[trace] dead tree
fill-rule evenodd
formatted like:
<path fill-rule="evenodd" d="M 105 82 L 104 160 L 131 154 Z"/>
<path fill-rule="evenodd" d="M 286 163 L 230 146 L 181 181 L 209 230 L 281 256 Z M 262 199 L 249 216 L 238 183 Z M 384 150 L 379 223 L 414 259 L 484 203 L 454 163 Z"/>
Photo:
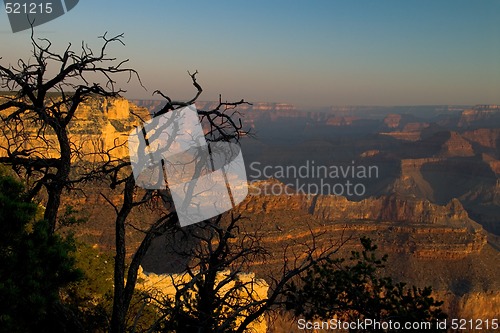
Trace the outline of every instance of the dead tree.
<path fill-rule="evenodd" d="M 104 152 L 103 162 L 82 174 L 71 175 L 75 160 L 81 159 L 82 152 L 70 138 L 70 126 L 80 105 L 95 96 L 116 97 L 123 91 L 116 87 L 115 77 L 122 73 L 140 80 L 135 70 L 124 67 L 127 60 L 119 61 L 105 54 L 109 45 L 116 43 L 123 44 L 121 35 L 113 37 L 102 36 L 103 43 L 99 52 L 95 53 L 83 43 L 78 54 L 69 45 L 61 55 L 53 51 L 51 41 L 44 39 L 38 40 L 31 34 L 31 42 L 33 47 L 32 58 L 26 61 L 20 59 L 15 66 L 0 66 L 0 88 L 7 91 L 0 104 L 1 128 L 6 140 L 1 152 L 0 162 L 8 164 L 21 175 L 26 178 L 29 185 L 29 197 L 34 198 L 45 190 L 47 194 L 45 216 L 54 232 L 63 191 L 83 181 L 107 177 L 110 187 L 123 192 L 122 202 L 117 205 L 108 200 L 115 210 L 116 249 L 114 279 L 115 288 L 111 328 L 111 332 L 124 332 L 126 328 L 126 318 L 137 280 L 138 269 L 152 241 L 175 225 L 177 220 L 175 212 L 167 207 L 157 219 L 151 222 L 144 232 L 144 237 L 126 270 L 126 227 L 138 228 L 130 224 L 129 216 L 132 211 L 158 198 L 167 205 L 170 201 L 168 189 L 160 191 L 144 190 L 137 188 L 127 160 L 116 160 Z M 237 222 L 239 218 L 234 216 L 228 227 L 221 227 L 219 217 L 205 222 L 205 232 L 199 241 L 206 245 L 218 240 L 220 245 L 209 251 L 194 253 L 194 264 L 201 268 L 203 280 L 194 271 L 194 266 L 188 267 L 200 293 L 199 308 L 204 315 L 202 322 L 213 321 L 209 326 L 222 330 L 229 326 L 245 312 L 245 317 L 236 330 L 242 332 L 246 326 L 278 302 L 287 281 L 306 269 L 315 261 L 325 258 L 334 248 L 318 252 L 318 247 L 311 247 L 306 261 L 297 261 L 291 266 L 286 262 L 281 277 L 272 281 L 272 293 L 265 299 L 253 299 L 244 306 L 238 305 L 233 294 L 229 293 L 225 299 L 219 300 L 213 292 L 224 286 L 213 282 L 217 271 L 225 267 L 232 267 L 236 273 L 242 270 L 244 261 L 263 254 L 256 235 L 238 234 Z M 247 135 L 238 116 L 237 107 L 246 101 L 223 102 L 221 97 L 217 106 L 211 110 L 197 110 L 200 118 L 207 128 L 206 139 L 211 142 L 224 141 L 238 142 L 242 135 Z M 197 81 L 196 72 L 190 75 L 197 92 L 191 100 L 183 102 L 175 101 L 158 91 L 168 102 L 158 115 L 195 102 L 202 92 L 202 88 Z M 220 304 L 231 304 L 236 311 L 220 325 L 208 317 L 210 313 L 219 309 Z M 234 248 L 231 237 L 240 235 L 241 246 Z M 95 76 L 99 76 L 102 83 L 92 83 Z M 50 135 L 55 135 L 55 141 L 46 139 Z M 226 281 L 231 281 L 234 277 L 231 272 Z M 33 141 L 36 145 L 26 145 L 26 141 Z M 237 288 L 250 288 L 245 283 Z"/>
<path fill-rule="evenodd" d="M 246 315 L 252 313 L 259 308 L 258 282 L 254 278 L 244 281 L 239 278 L 240 274 L 248 272 L 252 262 L 265 260 L 268 253 L 260 244 L 261 235 L 258 230 L 248 232 L 244 232 L 244 218 L 238 214 L 225 214 L 199 224 L 183 228 L 171 229 L 172 234 L 176 235 L 174 244 L 166 244 L 169 252 L 178 257 L 188 259 L 180 280 L 170 276 L 172 285 L 176 290 L 175 295 L 149 295 L 151 301 L 155 303 L 163 314 L 152 326 L 152 330 L 159 331 L 209 332 L 227 332 Z M 179 246 L 179 244 L 190 244 L 186 246 Z"/>
<path fill-rule="evenodd" d="M 114 43 L 123 44 L 123 35 L 109 37 L 105 34 L 100 37 L 103 42 L 100 50 L 96 53 L 83 42 L 78 53 L 73 51 L 71 43 L 61 55 L 53 50 L 52 43 L 46 39 L 36 39 L 32 29 L 31 42 L 33 48 L 31 58 L 27 60 L 20 59 L 16 65 L 0 66 L 0 89 L 7 90 L 0 101 L 1 126 L 5 140 L 0 153 L 0 162 L 9 165 L 21 175 L 26 178 L 29 185 L 29 196 L 34 199 L 44 188 L 47 194 L 45 218 L 51 225 L 51 232 L 55 231 L 57 216 L 63 190 L 70 187 L 95 174 L 91 173 L 85 176 L 71 177 L 71 169 L 82 153 L 70 137 L 69 127 L 74 120 L 76 111 L 81 104 L 94 96 L 113 97 L 117 96 L 124 91 L 116 87 L 115 77 L 120 74 L 126 74 L 130 79 L 133 75 L 140 81 L 137 71 L 124 67 L 128 60 L 120 61 L 106 54 L 108 47 Z M 55 140 L 47 140 L 48 134 L 55 135 Z M 94 82 L 99 79 L 101 83 Z"/>
<path fill-rule="evenodd" d="M 110 199 L 106 199 L 113 207 L 116 213 L 115 228 L 115 241 L 116 251 L 114 277 L 114 298 L 110 332 L 123 332 L 126 328 L 127 315 L 136 286 L 138 269 L 153 240 L 177 225 L 178 219 L 173 208 L 168 188 L 161 190 L 142 190 L 136 186 L 130 167 L 130 161 L 119 163 L 110 163 L 106 163 L 102 168 L 103 172 L 108 175 L 109 184 L 110 188 L 118 188 L 123 191 L 123 198 L 120 205 L 114 205 Z M 197 110 L 200 120 L 206 127 L 206 140 L 210 142 L 238 142 L 242 136 L 249 135 L 250 131 L 244 130 L 237 107 L 248 102 L 242 100 L 235 102 L 224 102 L 219 96 L 219 102 L 212 110 Z M 148 230 L 140 230 L 144 235 L 143 240 L 133 255 L 127 271 L 125 265 L 127 256 L 125 231 L 127 226 L 139 231 L 137 227 L 130 224 L 128 218 L 133 209 L 137 209 L 151 202 L 154 198 L 163 202 L 164 208 L 160 211 L 160 217 L 150 222 Z M 196 91 L 195 97 L 188 101 L 175 101 L 159 91 L 154 92 L 166 98 L 166 105 L 153 116 L 159 116 L 180 107 L 193 104 L 202 93 L 202 87 L 197 81 L 197 71 L 189 74 Z"/>
<path fill-rule="evenodd" d="M 289 282 L 317 263 L 330 258 L 344 243 L 331 243 L 328 239 L 320 245 L 321 234 L 314 234 L 311 230 L 311 239 L 306 243 L 295 245 L 302 248 L 297 254 L 292 247 L 283 249 L 284 264 L 279 276 L 269 276 L 270 292 L 267 297 L 259 298 L 253 293 L 253 281 L 234 283 L 239 273 L 248 272 L 251 268 L 251 263 L 258 259 L 264 262 L 268 253 L 260 244 L 261 235 L 258 230 L 244 231 L 242 217 L 238 214 L 228 213 L 226 217 L 218 216 L 187 228 L 179 228 L 177 216 L 172 208 L 168 188 L 164 190 L 142 190 L 136 186 L 128 161 L 118 165 L 110 164 L 106 166 L 110 187 L 123 190 L 123 199 L 119 206 L 108 200 L 116 212 L 115 235 L 116 252 L 114 276 L 114 298 L 110 332 L 125 332 L 127 328 L 127 318 L 137 281 L 138 270 L 153 240 L 165 234 L 184 234 L 195 239 L 196 245 L 175 254 L 188 259 L 188 263 L 184 268 L 189 277 L 188 282 L 176 285 L 177 291 L 174 300 L 147 298 L 161 305 L 163 316 L 151 326 L 150 331 L 177 329 L 183 332 L 244 332 L 248 325 L 257 320 L 267 311 L 279 307 Z M 209 142 L 226 141 L 238 142 L 242 136 L 250 134 L 243 127 L 237 106 L 247 103 L 243 100 L 236 102 L 223 102 L 221 98 L 213 110 L 198 110 L 200 121 L 205 124 L 206 138 Z M 163 202 L 163 207 L 153 207 L 161 212 L 160 217 L 149 223 L 147 230 L 141 230 L 129 222 L 131 211 L 149 204 L 154 201 Z M 159 91 L 155 92 L 167 99 L 166 105 L 154 115 L 161 115 L 180 107 L 192 104 L 201 94 L 202 88 L 196 80 L 197 71 L 189 75 L 197 91 L 194 98 L 186 102 L 174 101 Z M 128 256 L 126 252 L 126 227 L 144 232 L 144 238 L 133 255 L 127 271 L 125 263 Z M 218 274 L 228 268 L 229 274 L 222 280 L 218 279 Z M 189 294 L 197 294 L 195 305 L 191 307 Z M 242 293 L 250 297 L 241 298 Z"/>
<path fill-rule="evenodd" d="M 264 234 L 260 229 L 253 230 L 245 226 L 245 217 L 235 213 L 228 213 L 222 216 L 185 228 L 170 229 L 170 232 L 177 235 L 172 243 L 166 244 L 167 250 L 180 258 L 188 258 L 184 273 L 167 276 L 175 290 L 175 294 L 164 295 L 153 292 L 147 296 L 150 302 L 156 304 L 162 313 L 152 327 L 150 331 L 169 332 L 205 333 L 226 332 L 246 332 L 251 324 L 264 319 L 263 315 L 270 311 L 282 309 L 290 283 L 316 264 L 331 259 L 347 240 L 332 241 L 323 233 L 314 233 L 310 227 L 310 236 L 306 242 L 291 244 L 283 250 L 283 263 L 279 272 L 256 277 L 251 274 L 256 262 L 265 263 L 269 260 L 270 254 L 261 241 Z M 267 285 L 270 289 L 265 293 L 261 292 Z M 191 244 L 182 246 L 177 244 Z"/>

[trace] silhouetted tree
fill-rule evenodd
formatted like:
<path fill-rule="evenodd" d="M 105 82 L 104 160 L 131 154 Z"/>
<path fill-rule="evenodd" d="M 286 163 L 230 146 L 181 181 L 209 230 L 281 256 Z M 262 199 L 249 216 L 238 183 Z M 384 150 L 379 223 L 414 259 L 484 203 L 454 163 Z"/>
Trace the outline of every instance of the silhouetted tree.
<path fill-rule="evenodd" d="M 121 34 L 110 38 L 105 34 L 100 37 L 103 41 L 100 51 L 95 53 L 83 42 L 79 53 L 74 52 L 70 43 L 63 53 L 53 52 L 52 43 L 46 39 L 35 39 L 32 29 L 31 42 L 33 50 L 30 60 L 19 59 L 16 65 L 0 66 L 0 89 L 7 91 L 4 95 L 0 104 L 1 129 L 7 143 L 2 148 L 0 163 L 8 164 L 21 175 L 29 178 L 28 196 L 33 199 L 44 188 L 47 194 L 44 217 L 49 225 L 49 232 L 53 233 L 56 227 L 56 220 L 63 190 L 91 177 L 96 173 L 79 174 L 75 178 L 71 178 L 71 168 L 82 159 L 80 147 L 71 140 L 69 128 L 75 117 L 75 113 L 81 104 L 93 96 L 116 97 L 123 91 L 115 87 L 115 75 L 122 73 L 138 76 L 135 70 L 123 67 L 127 60 L 119 61 L 105 54 L 110 44 L 123 43 Z M 55 142 L 47 139 L 47 134 L 55 134 L 56 138 Z M 26 146 L 28 142 L 36 143 L 32 146 Z M 102 80 L 100 84 L 94 80 Z"/>
<path fill-rule="evenodd" d="M 158 198 L 167 205 L 171 202 L 168 191 L 144 191 L 136 187 L 129 161 L 125 159 L 115 159 L 109 151 L 97 151 L 90 154 L 101 154 L 101 164 L 88 166 L 81 146 L 72 141 L 71 129 L 78 107 L 87 101 L 98 96 L 109 98 L 119 96 L 123 91 L 115 86 L 115 77 L 123 73 L 141 80 L 135 70 L 123 67 L 128 60 L 119 61 L 107 55 L 108 46 L 115 43 L 123 44 L 123 34 L 109 38 L 106 34 L 100 37 L 104 42 L 96 54 L 83 42 L 79 53 L 73 51 L 71 44 L 60 54 L 53 50 L 52 43 L 46 39 L 35 39 L 32 30 L 31 39 L 33 50 L 30 60 L 21 59 L 14 65 L 0 66 L 0 89 L 5 90 L 0 102 L 1 131 L 5 139 L 0 156 L 0 162 L 11 166 L 19 176 L 26 180 L 27 188 L 26 199 L 38 198 L 46 193 L 44 219 L 48 225 L 48 234 L 54 234 L 58 222 L 57 218 L 64 188 L 70 190 L 82 182 L 108 177 L 110 188 L 123 192 L 122 203 L 114 206 L 116 213 L 116 251 L 114 273 L 115 283 L 111 332 L 121 332 L 125 331 L 125 319 L 134 292 L 138 268 L 153 239 L 165 231 L 166 226 L 177 222 L 176 214 L 169 209 L 164 210 L 159 218 L 151 223 L 148 230 L 144 230 L 145 237 L 134 254 L 127 271 L 125 263 L 127 255 L 125 249 L 125 230 L 131 211 Z M 198 110 L 200 117 L 209 127 L 206 141 L 238 141 L 240 136 L 246 134 L 240 122 L 232 117 L 236 112 L 235 107 L 246 102 L 242 101 L 231 103 L 221 101 L 213 110 Z M 158 115 L 195 102 L 202 92 L 202 88 L 196 81 L 196 72 L 190 75 L 197 92 L 193 99 L 183 102 L 174 101 L 157 90 L 168 102 Z M 80 164 L 85 166 L 75 171 Z M 55 140 L 48 139 L 55 134 Z"/>
<path fill-rule="evenodd" d="M 110 163 L 102 167 L 108 176 L 109 186 L 123 192 L 121 204 L 116 206 L 110 199 L 106 198 L 113 207 L 116 213 L 115 226 L 115 242 L 116 250 L 114 280 L 114 293 L 113 312 L 111 324 L 111 331 L 116 333 L 125 331 L 126 325 L 126 318 L 135 289 L 138 269 L 153 240 L 175 227 L 178 222 L 177 216 L 174 210 L 170 193 L 168 188 L 161 190 L 143 190 L 137 187 L 130 166 L 130 161 L 125 160 L 120 163 Z M 225 102 L 219 97 L 219 103 L 212 110 L 197 110 L 201 122 L 207 126 L 206 140 L 210 142 L 224 141 L 229 142 L 238 142 L 241 136 L 248 135 L 248 131 L 244 130 L 237 110 L 237 106 L 248 103 L 243 100 L 235 102 Z M 196 91 L 195 97 L 187 101 L 175 101 L 158 90 L 154 92 L 166 98 L 166 105 L 153 116 L 158 116 L 180 107 L 192 105 L 202 93 L 202 87 L 197 81 L 197 71 L 189 74 Z M 141 230 L 127 222 L 133 209 L 137 209 L 144 206 L 153 208 L 160 217 L 151 221 L 147 230 Z M 144 233 L 143 239 L 135 252 L 127 269 L 125 264 L 127 255 L 126 250 L 126 225 Z"/>
<path fill-rule="evenodd" d="M 157 305 L 162 315 L 152 327 L 150 331 L 167 332 L 246 332 L 252 324 L 264 319 L 263 315 L 267 312 L 281 309 L 289 282 L 312 267 L 316 263 L 332 257 L 342 245 L 343 241 L 333 243 L 325 234 L 316 234 L 311 231 L 310 237 L 306 243 L 296 243 L 291 247 L 283 249 L 283 265 L 277 273 L 270 270 L 263 276 L 255 276 L 251 273 L 256 263 L 265 263 L 271 254 L 261 245 L 262 232 L 245 226 L 245 218 L 235 213 L 228 213 L 189 227 L 172 229 L 167 239 L 165 253 L 171 258 L 177 261 L 178 274 L 165 277 L 175 289 L 175 293 L 166 295 L 153 291 L 147 299 Z"/>
<path fill-rule="evenodd" d="M 297 281 L 292 281 L 288 290 L 286 305 L 289 310 L 293 310 L 295 314 L 309 320 L 317 318 L 328 319 L 336 318 L 345 322 L 354 322 L 358 320 L 371 319 L 379 322 L 384 321 L 400 322 L 402 328 L 404 323 L 429 322 L 435 325 L 437 319 L 447 318 L 440 308 L 443 302 L 437 301 L 431 296 L 432 292 L 432 287 L 419 288 L 414 286 L 407 288 L 404 283 L 394 283 L 390 277 L 380 277 L 379 269 L 384 267 L 388 255 L 379 258 L 376 253 L 377 246 L 372 244 L 371 239 L 363 237 L 361 241 L 363 248 L 362 252 L 352 251 L 352 255 L 347 261 L 343 258 L 331 258 L 313 266 Z M 365 330 L 350 330 L 354 332 L 361 332 Z M 373 331 L 368 328 L 367 332 Z"/>

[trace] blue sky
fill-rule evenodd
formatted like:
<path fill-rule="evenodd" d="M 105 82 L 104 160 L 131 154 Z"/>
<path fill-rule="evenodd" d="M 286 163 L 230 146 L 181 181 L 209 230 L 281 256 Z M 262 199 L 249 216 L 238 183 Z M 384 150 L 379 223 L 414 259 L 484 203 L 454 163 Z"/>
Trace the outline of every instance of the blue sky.
<path fill-rule="evenodd" d="M 336 105 L 484 104 L 500 102 L 500 0 L 467 1 L 453 0 L 305 1 L 146 1 L 140 2 L 81 0 L 79 4 L 66 15 L 37 28 L 37 36 L 49 38 L 61 50 L 70 40 L 76 47 L 83 39 L 91 45 L 98 46 L 97 36 L 107 31 L 111 34 L 125 33 L 126 47 L 112 47 L 109 55 L 130 59 L 130 65 L 138 70 L 148 91 L 144 91 L 136 84 L 123 84 L 130 98 L 150 98 L 152 91 L 159 89 L 177 99 L 188 97 L 193 91 L 186 70 L 199 70 L 199 80 L 205 90 L 201 100 L 216 99 L 220 92 L 224 98 L 260 101 L 289 102 L 301 107 Z M 6 63 L 29 54 L 29 33 L 12 34 L 5 13 L 0 13 L 0 55 Z"/>

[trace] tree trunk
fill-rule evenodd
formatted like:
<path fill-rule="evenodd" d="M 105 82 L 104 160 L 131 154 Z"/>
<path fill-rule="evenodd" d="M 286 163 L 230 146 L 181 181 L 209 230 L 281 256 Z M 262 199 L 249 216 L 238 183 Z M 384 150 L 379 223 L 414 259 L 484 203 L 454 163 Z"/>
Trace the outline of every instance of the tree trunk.
<path fill-rule="evenodd" d="M 71 150 L 70 141 L 67 133 L 66 128 L 57 123 L 56 123 L 51 126 L 53 128 L 57 135 L 60 151 L 60 155 L 59 160 L 60 162 L 53 180 L 47 185 L 48 199 L 44 215 L 44 219 L 47 220 L 50 226 L 50 232 L 54 234 L 56 227 L 58 211 L 60 206 L 62 192 L 69 178 L 71 167 Z"/>
<path fill-rule="evenodd" d="M 131 301 L 126 302 L 125 293 L 125 260 L 126 256 L 125 229 L 125 222 L 132 208 L 133 200 L 133 192 L 135 184 L 132 174 L 127 180 L 125 184 L 124 195 L 124 202 L 122 207 L 118 213 L 116 220 L 115 231 L 115 239 L 116 253 L 114 267 L 114 298 L 110 333 L 121 333 L 125 332 L 125 324 L 126 314 Z"/>
<path fill-rule="evenodd" d="M 58 211 L 60 205 L 62 189 L 58 184 L 50 184 L 48 190 L 47 189 L 48 195 L 48 199 L 44 215 L 44 219 L 49 223 L 50 228 L 49 230 L 52 235 L 55 231 Z"/>

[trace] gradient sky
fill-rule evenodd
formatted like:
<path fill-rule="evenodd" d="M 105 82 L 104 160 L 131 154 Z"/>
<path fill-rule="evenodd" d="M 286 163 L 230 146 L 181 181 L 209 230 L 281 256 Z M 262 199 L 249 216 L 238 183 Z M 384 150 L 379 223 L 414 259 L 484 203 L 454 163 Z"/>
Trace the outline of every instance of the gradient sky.
<path fill-rule="evenodd" d="M 271 101 L 292 103 L 300 107 L 311 107 L 331 105 L 404 105 L 427 104 L 500 104 L 500 0 L 419 0 L 271 1 L 154 1 L 80 0 L 79 4 L 67 14 L 35 29 L 37 36 L 49 38 L 58 49 L 64 49 L 70 41 L 77 47 L 83 40 L 97 47 L 99 35 L 124 33 L 126 46 L 113 47 L 108 54 L 121 58 L 129 58 L 131 66 L 138 70 L 148 91 L 144 91 L 138 84 L 123 84 L 129 98 L 151 98 L 152 91 L 159 89 L 176 99 L 188 98 L 194 91 L 186 71 L 197 69 L 200 73 L 198 77 L 205 90 L 200 100 L 215 100 L 220 92 L 225 99 L 245 99 L 251 101 Z M 4 10 L 0 15 L 0 54 L 3 64 L 29 56 L 29 32 L 12 34 Z"/>

